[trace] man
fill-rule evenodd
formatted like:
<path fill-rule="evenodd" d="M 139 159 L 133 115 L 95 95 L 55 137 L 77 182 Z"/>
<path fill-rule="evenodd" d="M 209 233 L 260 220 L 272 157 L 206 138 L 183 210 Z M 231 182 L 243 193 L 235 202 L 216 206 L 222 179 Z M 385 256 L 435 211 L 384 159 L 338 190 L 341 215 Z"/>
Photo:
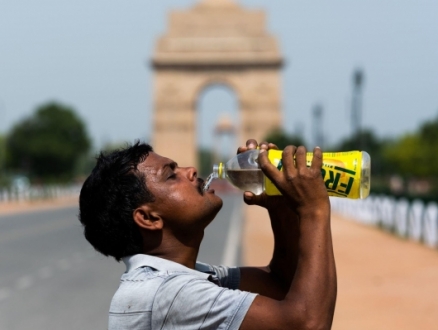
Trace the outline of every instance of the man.
<path fill-rule="evenodd" d="M 149 145 L 137 143 L 133 146 L 106 156 L 101 155 L 93 171 L 84 184 L 80 196 L 80 217 L 87 240 L 103 254 L 125 262 L 127 267 L 110 307 L 109 329 L 321 329 L 330 329 L 332 321 L 336 297 L 336 275 L 330 227 L 330 205 L 326 189 L 321 176 L 322 153 L 319 148 L 314 148 L 314 156 L 310 167 L 306 166 L 306 148 L 289 146 L 282 152 L 283 171 L 279 171 L 268 161 L 267 150 L 276 146 L 265 142 L 260 145 L 259 163 L 263 172 L 282 192 L 282 196 L 254 195 L 246 191 L 243 198 L 247 204 L 264 206 L 268 210 L 275 240 L 273 257 L 268 266 L 260 268 L 253 267 L 237 268 L 220 267 L 197 263 L 197 256 L 206 226 L 212 221 L 222 206 L 222 200 L 211 190 L 202 192 L 203 179 L 198 178 L 194 167 L 182 168 L 172 160 L 156 154 Z M 239 148 L 238 152 L 258 147 L 256 140 L 248 140 L 246 146 Z"/>

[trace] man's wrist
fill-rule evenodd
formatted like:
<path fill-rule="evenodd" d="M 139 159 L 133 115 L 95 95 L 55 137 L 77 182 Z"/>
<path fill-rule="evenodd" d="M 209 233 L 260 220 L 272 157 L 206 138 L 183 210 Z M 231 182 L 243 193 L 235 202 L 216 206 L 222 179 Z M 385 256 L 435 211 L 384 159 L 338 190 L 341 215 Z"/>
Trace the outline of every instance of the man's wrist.
<path fill-rule="evenodd" d="M 314 221 L 329 220 L 330 218 L 330 204 L 328 203 L 321 204 L 317 205 L 307 206 L 304 206 L 296 209 L 299 217 L 301 221 Z"/>

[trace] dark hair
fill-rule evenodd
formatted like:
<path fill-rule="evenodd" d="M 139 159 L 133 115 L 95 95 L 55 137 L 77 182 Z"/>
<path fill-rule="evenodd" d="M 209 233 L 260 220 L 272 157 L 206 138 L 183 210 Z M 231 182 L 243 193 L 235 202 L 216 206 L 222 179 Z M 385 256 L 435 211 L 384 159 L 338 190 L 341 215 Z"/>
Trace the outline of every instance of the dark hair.
<path fill-rule="evenodd" d="M 95 249 L 106 256 L 113 256 L 118 262 L 122 257 L 142 252 L 143 243 L 140 231 L 133 219 L 133 211 L 142 204 L 153 201 L 154 197 L 147 189 L 144 174 L 138 171 L 137 167 L 139 163 L 143 162 L 153 149 L 150 145 L 138 142 L 131 146 L 106 154 L 102 153 L 98 156 L 96 165 L 84 183 L 80 193 L 79 204 L 80 210 L 79 219 L 83 226 L 85 238 L 90 242 Z"/>

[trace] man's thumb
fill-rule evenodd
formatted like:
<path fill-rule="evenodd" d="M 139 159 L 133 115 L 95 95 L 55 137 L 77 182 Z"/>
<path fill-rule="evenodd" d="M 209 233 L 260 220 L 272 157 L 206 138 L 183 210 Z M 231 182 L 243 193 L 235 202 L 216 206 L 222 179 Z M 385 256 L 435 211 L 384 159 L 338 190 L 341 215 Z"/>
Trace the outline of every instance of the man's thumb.
<path fill-rule="evenodd" d="M 248 205 L 262 205 L 262 195 L 256 195 L 251 192 L 246 191 L 244 194 L 244 202 Z"/>

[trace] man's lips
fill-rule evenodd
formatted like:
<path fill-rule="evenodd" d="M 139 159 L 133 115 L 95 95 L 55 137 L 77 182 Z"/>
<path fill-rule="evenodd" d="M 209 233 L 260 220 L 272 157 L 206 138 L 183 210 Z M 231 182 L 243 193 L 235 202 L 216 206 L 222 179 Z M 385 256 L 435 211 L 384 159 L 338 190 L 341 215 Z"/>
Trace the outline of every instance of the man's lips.
<path fill-rule="evenodd" d="M 197 185 L 198 183 L 197 187 L 200 194 L 203 195 L 204 193 L 203 189 L 204 181 L 203 179 L 199 178 L 197 178 Z"/>
<path fill-rule="evenodd" d="M 205 195 L 203 194 L 207 192 L 209 193 L 213 193 L 216 191 L 213 189 L 209 188 L 208 190 L 204 190 L 204 186 L 205 180 L 198 178 L 197 181 L 198 185 L 197 186 L 198 190 L 201 195 Z"/>

